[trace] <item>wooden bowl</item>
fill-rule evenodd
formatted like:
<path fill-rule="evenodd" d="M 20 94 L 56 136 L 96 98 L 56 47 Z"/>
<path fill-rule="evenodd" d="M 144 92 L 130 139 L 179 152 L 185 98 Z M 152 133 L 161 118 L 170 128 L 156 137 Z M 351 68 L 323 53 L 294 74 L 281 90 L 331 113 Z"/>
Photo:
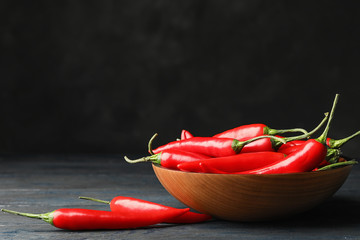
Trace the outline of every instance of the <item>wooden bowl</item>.
<path fill-rule="evenodd" d="M 176 170 L 172 170 L 153 164 L 153 169 L 159 181 L 168 192 L 182 203 L 200 212 L 209 214 L 216 218 L 233 221 L 257 221 L 272 220 L 285 217 L 311 209 L 331 196 L 343 185 L 351 170 L 352 166 L 347 166 L 323 171 L 302 173 L 282 174 L 255 175 L 249 174 L 223 174 L 201 173 L 185 172 Z"/>

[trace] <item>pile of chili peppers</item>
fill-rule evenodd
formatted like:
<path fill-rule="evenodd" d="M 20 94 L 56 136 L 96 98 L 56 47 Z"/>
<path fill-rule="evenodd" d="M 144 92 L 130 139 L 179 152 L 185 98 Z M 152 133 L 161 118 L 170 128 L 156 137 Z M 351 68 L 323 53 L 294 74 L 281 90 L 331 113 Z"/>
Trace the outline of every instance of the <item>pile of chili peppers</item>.
<path fill-rule="evenodd" d="M 358 163 L 353 160 L 346 160 L 342 155 L 340 148 L 346 143 L 360 134 L 360 130 L 347 138 L 336 140 L 328 137 L 328 134 L 338 100 L 340 94 L 336 94 L 330 113 L 325 113 L 325 117 L 318 126 L 309 132 L 303 129 L 299 128 L 280 130 L 273 129 L 263 124 L 254 124 L 244 125 L 222 132 L 210 137 L 195 137 L 189 131 L 183 130 L 180 139 L 161 146 L 152 150 L 152 143 L 157 134 L 150 139 L 148 147 L 150 155 L 136 160 L 131 160 L 125 156 L 125 160 L 130 163 L 147 162 L 152 162 L 166 168 L 190 172 L 230 174 L 277 174 L 303 172 L 318 171 Z M 325 128 L 320 136 L 316 138 L 310 137 L 321 128 L 326 123 Z M 301 132 L 299 136 L 285 137 L 283 133 Z"/>
<path fill-rule="evenodd" d="M 310 132 L 300 128 L 280 130 L 272 129 L 263 124 L 252 124 L 240 126 L 209 137 L 195 137 L 189 131 L 183 130 L 179 139 L 152 150 L 152 143 L 157 134 L 150 139 L 148 147 L 150 155 L 136 160 L 130 160 L 125 155 L 125 160 L 130 163 L 147 162 L 152 162 L 166 168 L 190 172 L 229 174 L 277 174 L 303 172 L 318 171 L 358 163 L 353 160 L 347 160 L 342 156 L 340 148 L 346 143 L 360 134 L 360 130 L 347 138 L 337 140 L 329 138 L 328 134 L 335 110 L 339 95 L 336 94 L 330 114 L 325 112 L 325 118 Z M 23 213 L 4 209 L 0 209 L 5 212 L 28 217 L 41 219 L 59 228 L 71 230 L 120 229 L 131 229 L 144 227 L 162 223 L 182 224 L 187 223 L 197 223 L 209 220 L 211 216 L 201 213 L 191 212 L 189 208 L 179 209 L 129 197 L 118 196 L 110 201 L 106 201 L 87 197 L 79 198 L 110 204 L 110 211 L 103 211 L 99 210 L 62 208 L 51 212 L 40 214 Z M 321 135 L 315 139 L 310 137 L 326 123 L 326 127 Z M 301 132 L 299 136 L 285 137 L 283 133 Z"/>

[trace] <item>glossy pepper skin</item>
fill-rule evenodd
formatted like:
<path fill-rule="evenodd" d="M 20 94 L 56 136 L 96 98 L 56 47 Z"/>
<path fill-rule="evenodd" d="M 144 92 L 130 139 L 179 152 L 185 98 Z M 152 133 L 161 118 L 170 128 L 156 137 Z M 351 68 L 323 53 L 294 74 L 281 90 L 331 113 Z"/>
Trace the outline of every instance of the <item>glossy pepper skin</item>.
<path fill-rule="evenodd" d="M 209 156 L 202 154 L 197 153 L 189 152 L 173 149 L 168 149 L 156 154 L 152 155 L 138 159 L 134 160 L 131 160 L 125 156 L 125 160 L 129 163 L 133 163 L 146 162 L 150 161 L 157 164 L 170 169 L 178 169 L 177 166 L 178 164 L 186 162 L 191 162 L 196 161 L 202 159 L 206 159 L 210 158 Z"/>
<path fill-rule="evenodd" d="M 244 125 L 231 129 L 225 131 L 217 134 L 212 137 L 223 138 L 232 138 L 236 139 L 240 141 L 248 140 L 248 139 L 263 135 L 273 135 L 285 133 L 290 132 L 301 132 L 305 134 L 308 132 L 303 129 L 299 128 L 290 129 L 278 130 L 269 128 L 267 125 L 259 123 L 255 124 L 252 124 Z"/>
<path fill-rule="evenodd" d="M 240 151 L 233 148 L 234 143 L 234 139 L 221 138 L 203 137 L 193 137 L 193 138 L 176 141 L 171 142 L 165 145 L 159 147 L 153 150 L 153 153 L 157 154 L 165 150 L 172 149 L 202 154 L 214 157 L 223 156 L 227 156 L 236 154 Z"/>
<path fill-rule="evenodd" d="M 165 145 L 159 147 L 151 151 L 156 154 L 168 149 L 182 150 L 182 151 L 198 153 L 213 157 L 221 157 L 234 155 L 239 153 L 247 146 L 252 143 L 256 145 L 252 147 L 252 145 L 243 151 L 265 151 L 274 150 L 272 146 L 273 142 L 268 139 L 265 141 L 261 141 L 267 138 L 271 138 L 282 144 L 285 143 L 285 140 L 278 138 L 274 136 L 260 136 L 243 142 L 236 139 L 226 138 L 202 137 L 193 137 L 193 138 L 176 141 L 171 142 Z M 255 144 L 259 141 L 264 144 Z"/>
<path fill-rule="evenodd" d="M 167 206 L 147 201 L 130 197 L 120 196 L 113 198 L 110 202 L 86 197 L 81 197 L 79 198 L 84 199 L 110 204 L 110 209 L 114 212 L 118 212 L 124 214 L 131 214 L 136 208 L 136 213 L 140 215 L 149 215 L 163 212 L 172 211 L 176 211 L 176 208 L 174 208 Z M 188 211 L 182 215 L 167 219 L 162 222 L 167 223 L 176 223 L 180 224 L 189 223 L 197 223 L 206 221 L 212 218 L 210 215 Z"/>
<path fill-rule="evenodd" d="M 276 162 L 267 166 L 247 171 L 239 172 L 237 173 L 244 174 L 274 174 L 287 173 L 306 172 L 311 171 L 314 169 L 325 159 L 327 151 L 326 146 L 314 139 L 310 139 L 305 142 L 298 150 L 292 153 L 282 160 Z"/>
<path fill-rule="evenodd" d="M 130 229 L 143 227 L 152 225 L 163 222 L 165 220 L 179 216 L 189 211 L 189 209 L 175 209 L 167 211 L 158 212 L 158 211 L 152 214 L 142 215 L 136 213 L 138 212 L 129 210 L 126 214 L 115 212 L 95 210 L 71 208 L 61 208 L 63 209 L 58 209 L 52 212 L 41 214 L 36 214 L 24 213 L 2 209 L 2 211 L 14 214 L 28 217 L 41 219 L 49 223 L 58 228 L 70 230 L 89 230 L 112 229 Z"/>
<path fill-rule="evenodd" d="M 269 138 L 263 138 L 245 145 L 241 150 L 241 153 L 260 152 L 269 151 L 276 151 L 278 144 L 271 139 Z"/>
<path fill-rule="evenodd" d="M 204 164 L 206 165 L 208 169 L 212 169 L 216 170 L 215 172 L 211 171 L 205 171 L 206 172 L 218 173 L 219 172 L 227 172 L 227 173 L 244 171 L 253 169 L 265 166 L 273 163 L 280 160 L 284 159 L 287 155 L 281 153 L 275 152 L 256 152 L 252 153 L 241 153 L 234 156 L 222 157 L 217 158 L 213 158 L 191 162 L 186 163 L 182 163 L 177 166 L 180 170 L 184 171 L 193 172 L 204 172 Z"/>
<path fill-rule="evenodd" d="M 182 130 L 181 134 L 181 138 L 180 139 L 182 140 L 194 137 L 190 132 L 186 130 Z"/>
<path fill-rule="evenodd" d="M 299 145 L 294 145 L 294 146 L 283 149 L 279 149 L 278 152 L 281 153 L 288 155 L 301 149 L 303 144 Z M 334 149 L 327 147 L 327 152 L 326 159 L 329 159 L 333 157 L 339 157 L 341 153 L 342 152 L 338 149 Z"/>

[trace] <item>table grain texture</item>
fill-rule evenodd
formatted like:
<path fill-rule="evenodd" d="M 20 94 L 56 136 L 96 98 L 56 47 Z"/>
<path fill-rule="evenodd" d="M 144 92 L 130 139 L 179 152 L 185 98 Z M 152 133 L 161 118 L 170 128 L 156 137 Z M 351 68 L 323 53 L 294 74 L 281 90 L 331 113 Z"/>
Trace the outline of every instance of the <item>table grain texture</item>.
<path fill-rule="evenodd" d="M 109 200 L 118 195 L 138 198 L 170 206 L 180 208 L 185 206 L 169 194 L 161 185 L 154 174 L 150 163 L 129 164 L 124 161 L 122 155 L 11 155 L 1 154 L 0 159 L 0 207 L 23 212 L 40 213 L 48 212 L 60 208 L 88 208 L 104 210 L 109 210 L 109 205 L 78 199 L 79 195 Z M 314 239 L 360 239 L 360 166 L 354 166 L 350 176 L 338 192 L 332 197 L 319 206 L 307 212 L 289 218 L 276 221 L 250 223 L 225 221 L 216 219 L 204 223 L 176 225 L 164 224 L 132 230 L 69 231 L 58 229 L 40 220 L 27 218 L 0 212 L 0 239 L 19 239 L 23 240 L 32 239 L 159 239 Z"/>

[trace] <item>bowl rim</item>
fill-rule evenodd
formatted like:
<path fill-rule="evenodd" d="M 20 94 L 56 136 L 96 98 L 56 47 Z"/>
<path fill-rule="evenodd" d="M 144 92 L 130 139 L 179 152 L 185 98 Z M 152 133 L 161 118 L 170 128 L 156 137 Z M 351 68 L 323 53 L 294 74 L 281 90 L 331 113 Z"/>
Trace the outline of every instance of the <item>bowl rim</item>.
<path fill-rule="evenodd" d="M 156 163 L 152 163 L 152 167 L 155 168 L 159 168 L 167 171 L 171 171 L 186 174 L 191 174 L 208 175 L 212 175 L 233 176 L 257 176 L 255 177 L 262 176 L 290 176 L 309 175 L 313 175 L 324 174 L 338 171 L 346 169 L 350 171 L 352 169 L 353 165 L 348 165 L 340 166 L 335 168 L 319 171 L 301 172 L 291 173 L 287 173 L 267 174 L 254 174 L 246 173 L 248 174 L 230 173 L 210 173 L 192 172 L 182 171 L 180 170 L 167 168 L 160 165 Z"/>

